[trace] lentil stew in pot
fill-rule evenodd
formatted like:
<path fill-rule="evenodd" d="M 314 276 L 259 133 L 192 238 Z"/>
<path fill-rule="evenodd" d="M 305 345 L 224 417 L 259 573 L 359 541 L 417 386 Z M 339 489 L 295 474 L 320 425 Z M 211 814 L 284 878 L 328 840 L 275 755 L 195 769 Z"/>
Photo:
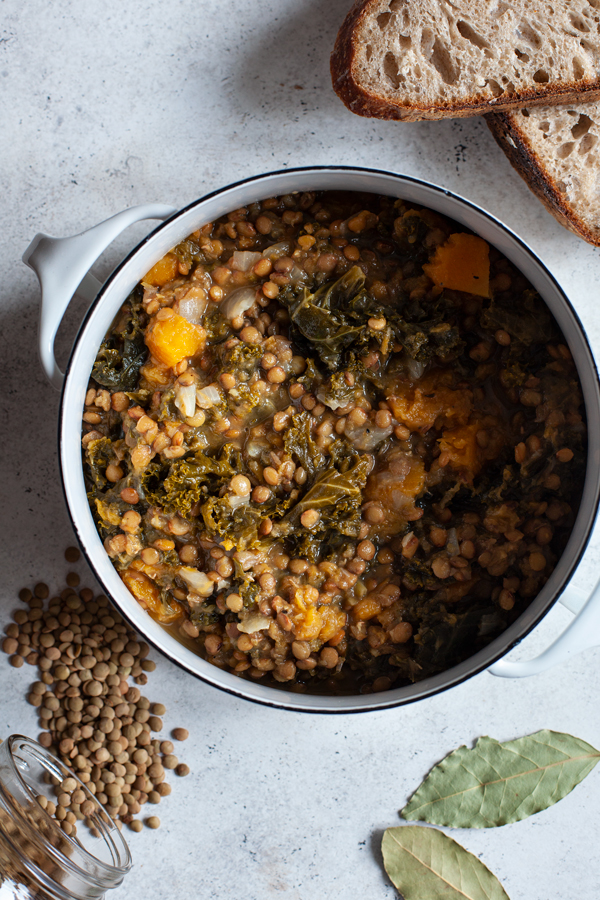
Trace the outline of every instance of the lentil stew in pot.
<path fill-rule="evenodd" d="M 573 526 L 582 490 L 586 458 L 585 417 L 576 368 L 553 316 L 525 278 L 492 245 L 431 210 L 389 197 L 349 192 L 312 192 L 286 195 L 251 204 L 197 230 L 158 262 L 128 297 L 98 353 L 85 400 L 82 443 L 89 501 L 107 552 L 139 605 L 212 663 L 242 677 L 263 678 L 274 686 L 336 694 L 387 690 L 440 672 L 478 652 L 521 614 L 549 578 Z"/>

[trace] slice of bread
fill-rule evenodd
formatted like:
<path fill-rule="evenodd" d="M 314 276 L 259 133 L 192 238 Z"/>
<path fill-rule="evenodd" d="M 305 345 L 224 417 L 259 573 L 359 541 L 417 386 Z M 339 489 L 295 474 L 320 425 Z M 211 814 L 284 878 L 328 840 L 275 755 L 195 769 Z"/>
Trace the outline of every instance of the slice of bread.
<path fill-rule="evenodd" d="M 486 120 L 494 136 L 512 164 L 550 211 L 561 223 L 590 243 L 600 247 L 600 101 L 590 103 L 530 108 L 486 115 Z"/>
<path fill-rule="evenodd" d="M 577 102 L 600 99 L 600 0 L 359 0 L 348 14 L 340 30 L 331 59 L 333 87 L 350 110 L 364 116 L 411 121 L 471 115 L 532 105 Z"/>

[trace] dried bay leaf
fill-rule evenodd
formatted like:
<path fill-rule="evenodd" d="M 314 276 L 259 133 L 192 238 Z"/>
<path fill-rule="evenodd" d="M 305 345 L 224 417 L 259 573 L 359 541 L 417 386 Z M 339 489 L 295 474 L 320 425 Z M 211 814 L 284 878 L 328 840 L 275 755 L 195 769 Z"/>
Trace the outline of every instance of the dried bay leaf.
<path fill-rule="evenodd" d="M 467 828 L 488 828 L 516 822 L 547 808 L 563 798 L 594 768 L 600 758 L 600 752 L 585 742 L 568 734 L 545 730 L 502 744 L 489 737 L 481 737 L 472 750 L 463 746 L 454 751 L 434 767 L 400 814 L 404 819 L 425 821 L 433 824 Z"/>
<path fill-rule="evenodd" d="M 499 881 L 481 861 L 451 838 L 436 829 L 419 826 L 402 826 L 385 830 L 382 842 L 382 850 L 385 869 L 392 882 L 406 900 L 479 900 L 510 900 Z"/>

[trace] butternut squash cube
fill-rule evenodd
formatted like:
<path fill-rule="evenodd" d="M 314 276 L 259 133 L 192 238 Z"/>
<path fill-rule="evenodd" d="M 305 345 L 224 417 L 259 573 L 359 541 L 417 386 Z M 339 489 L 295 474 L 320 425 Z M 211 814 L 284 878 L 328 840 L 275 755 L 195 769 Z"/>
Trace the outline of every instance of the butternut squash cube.
<path fill-rule="evenodd" d="M 139 603 L 146 608 L 152 617 L 161 624 L 169 624 L 180 618 L 184 613 L 183 607 L 174 599 L 168 604 L 162 601 L 159 588 L 148 575 L 136 569 L 132 566 L 120 573 L 122 580 Z"/>
<path fill-rule="evenodd" d="M 393 395 L 386 398 L 395 418 L 411 430 L 424 433 L 433 426 L 437 418 L 442 416 L 447 423 L 466 422 L 472 407 L 472 392 L 466 389 L 454 390 L 444 383 L 441 374 L 434 372 L 424 377 L 416 386 L 400 382 L 393 388 Z"/>
<path fill-rule="evenodd" d="M 485 298 L 489 297 L 489 246 L 486 241 L 474 235 L 463 233 L 451 234 L 446 243 L 438 247 L 430 262 L 423 266 L 423 272 L 439 287 L 471 293 Z"/>
<path fill-rule="evenodd" d="M 303 609 L 301 608 L 291 616 L 293 623 L 293 632 L 297 640 L 302 640 L 311 641 L 318 637 L 323 626 L 323 618 L 320 610 L 313 606 Z"/>
<path fill-rule="evenodd" d="M 475 421 L 468 424 L 444 431 L 439 443 L 441 451 L 449 456 L 449 465 L 460 474 L 461 478 L 467 483 L 472 483 L 475 476 L 480 470 L 485 460 L 483 453 L 477 442 L 477 433 L 481 427 L 479 422 Z"/>
<path fill-rule="evenodd" d="M 366 621 L 378 615 L 382 608 L 380 603 L 373 595 L 367 595 L 356 604 L 352 609 L 352 615 L 355 621 Z"/>
<path fill-rule="evenodd" d="M 144 573 L 132 567 L 120 572 L 121 578 L 135 598 L 147 607 L 149 611 L 156 613 L 160 611 L 161 607 L 161 603 L 160 592 L 156 584 Z"/>
<path fill-rule="evenodd" d="M 147 272 L 141 282 L 159 287 L 163 286 L 174 279 L 179 274 L 177 257 L 173 253 L 168 253 L 160 260 Z"/>
<path fill-rule="evenodd" d="M 168 318 L 154 319 L 148 327 L 146 333 L 145 341 L 153 357 L 160 363 L 169 367 L 173 367 L 186 358 L 194 356 L 203 350 L 206 340 L 206 332 L 180 315 L 174 314 Z"/>
<path fill-rule="evenodd" d="M 346 613 L 337 607 L 328 607 L 324 606 L 319 609 L 323 623 L 319 635 L 319 639 L 325 643 L 334 637 L 346 624 Z"/>

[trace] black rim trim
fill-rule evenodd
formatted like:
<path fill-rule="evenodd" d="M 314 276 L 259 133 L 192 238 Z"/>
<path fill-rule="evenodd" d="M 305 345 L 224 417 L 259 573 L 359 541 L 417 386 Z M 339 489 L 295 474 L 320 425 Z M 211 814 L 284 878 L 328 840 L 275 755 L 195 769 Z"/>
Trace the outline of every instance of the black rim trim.
<path fill-rule="evenodd" d="M 97 296 L 88 309 L 77 332 L 65 371 L 59 406 L 58 450 L 61 485 L 69 517 L 82 552 L 95 577 L 110 600 L 137 634 L 138 629 L 113 597 L 95 568 L 73 519 L 67 495 L 62 463 L 62 430 L 65 390 L 73 359 L 80 337 L 97 305 L 114 279 L 144 245 L 174 220 L 208 200 L 234 188 L 273 176 L 294 173 L 337 171 L 382 175 L 429 188 L 436 193 L 450 198 L 482 215 L 496 225 L 521 247 L 540 267 L 550 280 L 570 311 L 586 346 L 596 379 L 596 386 L 600 394 L 600 375 L 586 332 L 576 311 L 558 281 L 538 256 L 519 236 L 493 215 L 469 200 L 439 186 L 415 177 L 385 170 L 354 166 L 308 166 L 281 169 L 242 179 L 215 190 L 192 202 L 163 221 L 135 246 L 115 268 L 103 284 Z M 208 685 L 242 700 L 275 709 L 282 709 L 295 713 L 329 715 L 353 715 L 387 710 L 424 700 L 461 684 L 490 667 L 505 656 L 528 636 L 560 598 L 586 551 L 597 516 L 600 499 L 600 483 L 594 501 L 596 511 L 589 524 L 579 550 L 555 594 L 536 615 L 529 626 L 524 628 L 506 647 L 493 654 L 492 658 L 475 666 L 463 675 L 448 679 L 447 683 L 425 691 L 420 695 L 360 709 L 304 709 L 281 702 L 249 696 L 240 691 L 215 683 L 200 673 L 193 671 L 163 648 L 158 647 L 146 634 L 144 638 L 159 652 L 179 668 Z M 273 692 L 285 696 L 286 692 L 273 688 Z"/>

